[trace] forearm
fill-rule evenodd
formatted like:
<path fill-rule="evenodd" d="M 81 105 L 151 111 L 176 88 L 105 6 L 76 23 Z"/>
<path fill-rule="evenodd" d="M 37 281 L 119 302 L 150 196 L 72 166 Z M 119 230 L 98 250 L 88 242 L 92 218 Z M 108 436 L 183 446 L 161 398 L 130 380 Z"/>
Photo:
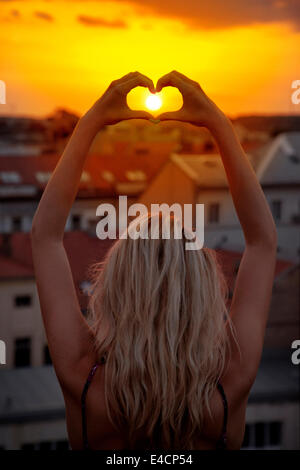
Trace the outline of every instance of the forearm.
<path fill-rule="evenodd" d="M 148 112 L 131 110 L 127 105 L 126 97 L 130 90 L 138 86 L 143 86 L 154 92 L 154 84 L 149 78 L 137 72 L 133 72 L 111 83 L 105 92 L 94 104 L 78 123 L 54 172 L 43 194 L 33 221 L 32 236 L 34 243 L 45 240 L 58 241 L 62 240 L 66 221 L 78 189 L 82 172 L 89 148 L 97 132 L 106 125 L 111 125 L 127 119 L 148 119 L 152 117 Z"/>
<path fill-rule="evenodd" d="M 268 245 L 272 246 L 276 245 L 276 229 L 270 209 L 254 171 L 236 135 L 233 127 L 230 121 L 221 113 L 214 123 L 210 126 L 210 130 L 216 141 L 218 146 L 228 180 L 230 190 L 235 208 L 244 233 L 246 244 L 251 245 Z"/>
<path fill-rule="evenodd" d="M 53 173 L 46 187 L 33 220 L 32 229 L 32 235 L 35 241 L 52 240 L 62 240 L 66 221 L 77 193 L 85 161 L 91 144 L 99 128 L 95 127 L 87 114 L 80 119 Z"/>

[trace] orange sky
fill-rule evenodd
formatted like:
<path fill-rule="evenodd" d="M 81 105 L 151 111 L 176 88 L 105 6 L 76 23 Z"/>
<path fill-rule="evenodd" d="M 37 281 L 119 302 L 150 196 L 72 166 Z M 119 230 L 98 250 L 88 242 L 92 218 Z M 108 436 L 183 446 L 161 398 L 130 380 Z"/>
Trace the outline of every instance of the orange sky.
<path fill-rule="evenodd" d="M 228 24 L 219 24 L 221 16 L 214 27 L 212 15 L 209 19 L 209 27 L 204 27 L 205 23 L 193 24 L 180 12 L 169 16 L 163 11 L 142 7 L 145 3 L 117 1 L 111 3 L 100 1 L 0 1 L 0 79 L 6 82 L 6 105 L 0 104 L 0 114 L 45 115 L 57 107 L 63 107 L 81 114 L 97 99 L 113 79 L 119 78 L 130 71 L 138 70 L 156 81 L 163 74 L 176 69 L 200 82 L 204 89 L 226 113 L 233 115 L 251 113 L 291 113 L 300 111 L 300 105 L 293 105 L 291 101 L 291 82 L 300 78 L 299 58 L 300 44 L 300 30 L 288 20 L 252 21 L 248 24 L 245 18 L 237 19 L 230 25 L 230 8 L 228 7 Z M 179 94 L 174 90 L 163 92 L 164 107 L 163 111 L 180 106 Z M 129 98 L 131 107 L 144 108 L 145 92 L 138 88 Z"/>

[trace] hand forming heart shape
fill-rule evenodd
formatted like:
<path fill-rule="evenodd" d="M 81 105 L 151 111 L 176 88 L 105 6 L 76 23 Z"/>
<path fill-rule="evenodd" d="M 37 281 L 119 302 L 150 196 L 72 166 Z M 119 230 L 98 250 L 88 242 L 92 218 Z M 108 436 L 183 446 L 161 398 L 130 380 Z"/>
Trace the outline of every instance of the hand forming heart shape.
<path fill-rule="evenodd" d="M 172 71 L 159 79 L 155 88 L 153 81 L 144 75 L 138 72 L 130 73 L 119 79 L 112 82 L 106 91 L 94 105 L 88 113 L 92 113 L 98 125 L 114 124 L 123 120 L 136 119 L 146 119 L 155 122 L 170 120 L 176 120 L 190 123 L 195 125 L 208 127 L 214 123 L 217 117 L 224 116 L 220 110 L 207 96 L 197 82 L 176 71 Z M 176 87 L 182 95 L 183 101 L 182 107 L 176 111 L 163 113 L 154 118 L 149 112 L 129 109 L 126 99 L 128 93 L 134 88 L 139 86 L 146 87 L 152 93 L 160 92 L 166 86 Z"/>

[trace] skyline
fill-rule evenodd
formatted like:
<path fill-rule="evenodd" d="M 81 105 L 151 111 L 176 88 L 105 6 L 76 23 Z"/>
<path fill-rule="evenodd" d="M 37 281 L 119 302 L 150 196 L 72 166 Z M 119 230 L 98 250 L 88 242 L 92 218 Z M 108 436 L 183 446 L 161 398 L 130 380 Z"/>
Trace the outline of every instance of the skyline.
<path fill-rule="evenodd" d="M 101 96 L 112 80 L 119 78 L 129 72 L 137 70 L 153 79 L 154 83 L 164 74 L 175 69 L 198 81 L 208 95 L 230 116 L 250 114 L 299 114 L 300 105 L 291 104 L 292 82 L 299 78 L 297 60 L 300 43 L 300 31 L 295 2 L 264 0 L 256 10 L 243 1 L 231 0 L 224 7 L 219 0 L 211 0 L 210 6 L 187 0 L 184 5 L 179 1 L 159 3 L 155 1 L 150 4 L 142 0 L 104 2 L 100 1 L 66 1 L 0 0 L 0 39 L 2 46 L 0 52 L 0 79 L 6 83 L 6 105 L 0 105 L 0 115 L 24 115 L 40 117 L 49 114 L 59 107 L 81 115 Z M 159 112 L 174 109 L 174 102 L 180 105 L 181 99 L 176 90 L 166 89 L 162 92 L 163 105 Z M 145 90 L 136 89 L 129 98 L 130 105 L 138 109 L 145 109 Z"/>

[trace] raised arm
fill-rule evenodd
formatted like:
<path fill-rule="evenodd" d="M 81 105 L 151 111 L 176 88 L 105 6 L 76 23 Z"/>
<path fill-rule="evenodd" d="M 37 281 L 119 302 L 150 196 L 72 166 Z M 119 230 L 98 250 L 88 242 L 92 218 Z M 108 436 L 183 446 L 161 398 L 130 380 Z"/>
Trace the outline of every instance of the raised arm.
<path fill-rule="evenodd" d="M 261 356 L 272 290 L 276 257 L 276 249 L 277 241 L 276 228 L 269 207 L 261 187 L 251 166 L 237 138 L 231 123 L 223 113 L 204 93 L 199 84 L 174 71 L 160 79 L 155 90 L 160 91 L 163 86 L 176 86 L 183 95 L 183 106 L 179 111 L 171 113 L 163 113 L 156 119 L 165 120 L 174 119 L 191 123 L 198 126 L 204 126 L 208 128 L 216 140 L 225 169 L 233 201 L 245 238 L 245 248 L 236 281 L 231 307 L 231 315 L 241 352 L 241 357 L 233 340 L 233 355 L 244 381 L 245 390 L 251 387 L 256 375 Z"/>
<path fill-rule="evenodd" d="M 61 382 L 65 382 L 66 378 L 82 358 L 93 354 L 93 339 L 80 309 L 67 256 L 63 244 L 63 237 L 65 224 L 76 195 L 80 181 L 81 175 L 89 148 L 97 132 L 108 124 L 114 124 L 122 120 L 138 118 L 148 119 L 152 115 L 142 111 L 133 111 L 128 108 L 126 101 L 126 95 L 133 88 L 137 86 L 147 87 L 153 92 L 154 86 L 151 80 L 137 72 L 128 75 L 112 83 L 104 94 L 79 121 L 53 174 L 44 192 L 33 220 L 31 235 L 34 266 L 41 308 L 51 355 L 56 372 Z"/>

